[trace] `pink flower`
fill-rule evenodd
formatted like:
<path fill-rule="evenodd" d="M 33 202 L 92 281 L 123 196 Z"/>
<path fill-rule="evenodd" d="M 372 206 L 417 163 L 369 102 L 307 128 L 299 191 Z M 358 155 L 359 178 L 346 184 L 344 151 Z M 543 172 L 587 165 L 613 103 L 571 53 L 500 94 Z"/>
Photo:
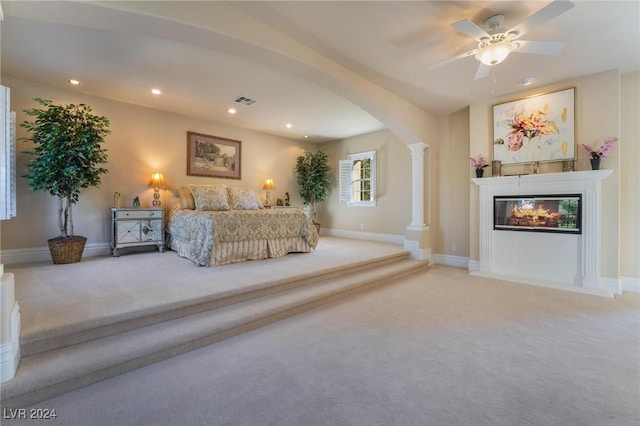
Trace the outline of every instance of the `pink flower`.
<path fill-rule="evenodd" d="M 524 136 L 522 132 L 518 131 L 519 132 L 509 134 L 507 137 L 507 146 L 508 150 L 513 151 L 517 151 L 522 147 L 523 143 L 523 138 Z"/>
<path fill-rule="evenodd" d="M 471 167 L 475 168 L 476 169 L 481 169 L 488 166 L 487 162 L 486 161 L 482 155 L 480 155 L 476 157 L 470 157 L 469 160 Z"/>
<path fill-rule="evenodd" d="M 559 128 L 551 119 L 547 118 L 548 106 L 545 104 L 543 108 L 533 110 L 530 114 L 526 114 L 523 108 L 519 108 L 514 113 L 508 125 L 511 129 L 510 133 L 515 134 L 519 133 L 524 137 L 530 140 L 535 137 L 540 136 L 545 136 L 559 133 Z M 518 141 L 514 140 L 508 147 L 511 151 L 518 151 L 524 142 L 522 139 Z"/>
<path fill-rule="evenodd" d="M 618 139 L 617 137 L 611 137 L 606 139 L 605 140 L 602 146 L 595 150 L 586 144 L 582 144 L 583 148 L 587 151 L 592 159 L 603 159 L 607 158 L 611 149 L 613 145 Z"/>

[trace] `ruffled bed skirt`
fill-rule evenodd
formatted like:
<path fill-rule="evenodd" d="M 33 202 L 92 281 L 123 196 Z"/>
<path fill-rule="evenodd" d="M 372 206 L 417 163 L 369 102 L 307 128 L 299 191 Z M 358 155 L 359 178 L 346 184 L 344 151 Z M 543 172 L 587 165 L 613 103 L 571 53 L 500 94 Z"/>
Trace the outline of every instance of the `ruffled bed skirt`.
<path fill-rule="evenodd" d="M 312 252 L 315 246 L 310 245 L 305 237 L 296 237 L 272 239 L 238 241 L 232 242 L 223 242 L 215 243 L 211 252 L 209 260 L 200 258 L 200 253 L 193 253 L 193 245 L 188 241 L 183 241 L 170 237 L 169 245 L 172 250 L 176 251 L 179 256 L 184 257 L 192 261 L 201 266 L 221 265 L 249 260 L 256 260 L 268 258 L 278 258 L 294 252 Z"/>

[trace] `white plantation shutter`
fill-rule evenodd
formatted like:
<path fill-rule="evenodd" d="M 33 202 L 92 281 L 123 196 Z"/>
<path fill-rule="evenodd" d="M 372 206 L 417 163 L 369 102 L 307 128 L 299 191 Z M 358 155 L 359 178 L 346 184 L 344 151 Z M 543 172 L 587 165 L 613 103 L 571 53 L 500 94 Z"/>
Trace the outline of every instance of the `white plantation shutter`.
<path fill-rule="evenodd" d="M 377 188 L 376 157 L 376 150 L 349 155 L 347 160 L 340 160 L 339 165 L 339 179 L 340 201 L 346 201 L 348 206 L 352 206 L 375 207 L 377 197 L 376 192 Z M 369 177 L 370 187 L 369 188 L 370 200 L 363 201 L 358 191 L 362 189 L 361 182 L 363 181 L 362 176 L 362 169 L 354 166 L 355 163 L 370 160 L 370 173 Z"/>
<path fill-rule="evenodd" d="M 9 88 L 0 85 L 0 119 L 2 122 L 0 133 L 0 220 L 6 220 L 16 216 L 16 137 L 15 126 L 16 117 L 15 113 L 10 111 L 10 93 Z"/>
<path fill-rule="evenodd" d="M 340 201 L 351 202 L 351 182 L 352 160 L 339 160 L 339 187 Z"/>
<path fill-rule="evenodd" d="M 376 199 L 376 168 L 377 170 L 376 163 L 376 157 L 375 152 L 374 150 L 371 160 L 371 172 L 370 170 L 371 175 L 370 180 L 371 178 L 371 202 L 375 203 Z"/>

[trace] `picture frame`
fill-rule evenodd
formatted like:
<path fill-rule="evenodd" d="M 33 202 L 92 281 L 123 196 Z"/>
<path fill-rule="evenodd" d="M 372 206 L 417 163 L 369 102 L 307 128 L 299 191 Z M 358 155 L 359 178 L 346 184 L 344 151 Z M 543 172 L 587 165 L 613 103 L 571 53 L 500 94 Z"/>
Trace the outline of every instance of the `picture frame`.
<path fill-rule="evenodd" d="M 504 165 L 569 160 L 575 159 L 576 152 L 575 135 L 575 87 L 530 97 L 499 104 L 493 105 L 493 161 L 499 161 Z"/>
<path fill-rule="evenodd" d="M 241 179 L 241 141 L 188 131 L 187 134 L 187 176 L 199 176 L 225 178 L 232 179 Z"/>

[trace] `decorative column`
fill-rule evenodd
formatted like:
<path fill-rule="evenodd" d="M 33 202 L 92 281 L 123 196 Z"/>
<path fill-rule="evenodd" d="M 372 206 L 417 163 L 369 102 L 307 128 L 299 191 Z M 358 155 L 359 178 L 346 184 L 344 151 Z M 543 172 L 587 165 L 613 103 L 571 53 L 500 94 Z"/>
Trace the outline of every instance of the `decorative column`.
<path fill-rule="evenodd" d="M 412 161 L 412 221 L 407 230 L 416 231 L 422 231 L 427 228 L 424 219 L 424 183 L 425 179 L 424 172 L 424 153 L 428 145 L 420 142 L 407 145 L 411 151 Z"/>
<path fill-rule="evenodd" d="M 19 305 L 15 300 L 14 275 L 10 273 L 4 273 L 3 264 L 0 263 L 0 326 L 1 330 L 0 337 L 0 383 L 3 383 L 13 378 L 20 362 L 20 345 L 19 338 L 21 329 L 20 320 Z"/>
<path fill-rule="evenodd" d="M 429 146 L 421 142 L 406 145 L 411 150 L 412 162 L 412 220 L 410 224 L 407 228 L 405 239 L 404 248 L 411 252 L 413 258 L 420 260 L 431 260 L 431 250 L 427 247 L 429 243 L 427 233 L 429 228 L 425 223 L 424 200 L 425 185 L 424 152 Z"/>
<path fill-rule="evenodd" d="M 601 249 L 602 239 L 601 235 L 602 209 L 602 181 L 599 179 L 585 182 L 586 192 L 587 196 L 584 201 L 585 212 L 588 212 L 584 218 L 585 228 L 583 235 L 584 242 L 582 248 L 582 254 L 584 261 L 582 267 L 582 286 L 590 288 L 597 288 L 601 287 Z"/>

